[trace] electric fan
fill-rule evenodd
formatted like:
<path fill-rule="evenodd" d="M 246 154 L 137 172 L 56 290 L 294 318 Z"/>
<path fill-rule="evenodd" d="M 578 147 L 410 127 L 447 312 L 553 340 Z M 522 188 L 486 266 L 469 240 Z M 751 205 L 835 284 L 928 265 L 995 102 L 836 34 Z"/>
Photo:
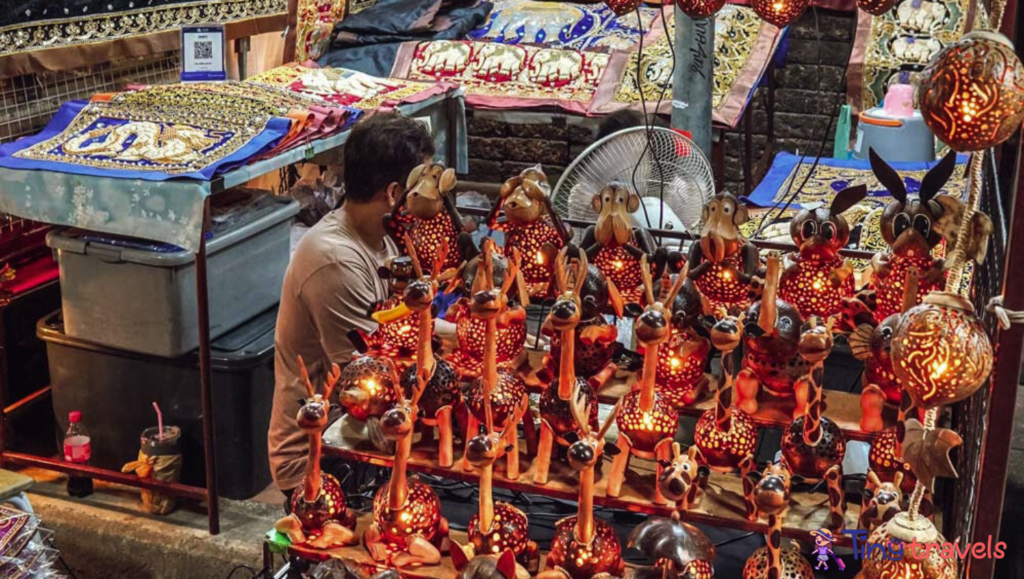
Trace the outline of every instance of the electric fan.
<path fill-rule="evenodd" d="M 692 141 L 680 133 L 661 127 L 650 128 L 650 144 L 648 148 L 648 127 L 639 126 L 616 132 L 594 143 L 572 162 L 556 184 L 553 195 L 553 203 L 560 216 L 594 223 L 598 217 L 591 204 L 593 195 L 609 184 L 616 184 L 638 192 L 642 201 L 642 208 L 631 215 L 636 226 L 681 230 L 696 234 L 703 206 L 715 193 L 712 170 L 706 157 Z"/>

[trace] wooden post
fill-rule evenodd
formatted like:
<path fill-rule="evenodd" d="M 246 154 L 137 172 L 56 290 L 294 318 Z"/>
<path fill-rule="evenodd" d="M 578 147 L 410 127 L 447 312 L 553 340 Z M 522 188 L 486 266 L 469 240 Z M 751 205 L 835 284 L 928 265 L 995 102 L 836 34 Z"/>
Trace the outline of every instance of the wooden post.
<path fill-rule="evenodd" d="M 676 65 L 673 76 L 671 126 L 675 128 L 689 131 L 694 142 L 707 157 L 711 158 L 712 137 L 711 128 L 715 16 L 696 21 L 675 7 L 675 29 Z"/>

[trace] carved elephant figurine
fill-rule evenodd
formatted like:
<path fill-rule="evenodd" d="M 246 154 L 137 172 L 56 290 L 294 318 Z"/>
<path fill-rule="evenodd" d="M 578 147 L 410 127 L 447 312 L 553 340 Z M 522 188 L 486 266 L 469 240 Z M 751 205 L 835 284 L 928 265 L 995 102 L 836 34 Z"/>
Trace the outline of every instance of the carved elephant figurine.
<path fill-rule="evenodd" d="M 421 67 L 422 71 L 428 74 L 456 74 L 465 70 L 472 53 L 470 45 L 461 42 L 451 41 L 436 41 L 430 43 L 423 51 L 420 57 L 423 63 Z"/>

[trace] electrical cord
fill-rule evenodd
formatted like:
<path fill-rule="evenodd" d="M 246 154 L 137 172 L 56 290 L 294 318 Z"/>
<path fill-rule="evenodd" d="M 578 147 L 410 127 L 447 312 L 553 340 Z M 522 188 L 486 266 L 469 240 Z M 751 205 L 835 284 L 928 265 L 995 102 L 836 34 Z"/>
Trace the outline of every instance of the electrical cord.
<path fill-rule="evenodd" d="M 639 29 L 638 48 L 636 55 L 636 82 L 641 102 L 641 108 L 644 122 L 645 132 L 645 146 L 635 163 L 631 176 L 631 183 L 634 191 L 639 195 L 640 190 L 636 181 L 637 172 L 651 144 L 651 124 L 648 119 L 647 112 L 646 100 L 641 81 L 641 56 L 643 53 L 643 46 L 644 30 L 642 18 L 640 11 L 640 5 L 638 4 L 635 10 Z M 653 227 L 646 206 L 641 202 L 641 207 L 643 211 L 646 224 L 649 228 Z"/>

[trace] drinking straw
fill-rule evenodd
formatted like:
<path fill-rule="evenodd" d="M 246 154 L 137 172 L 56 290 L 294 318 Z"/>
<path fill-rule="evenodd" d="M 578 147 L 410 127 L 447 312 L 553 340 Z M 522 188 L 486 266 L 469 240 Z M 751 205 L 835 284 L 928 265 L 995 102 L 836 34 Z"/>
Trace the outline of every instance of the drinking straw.
<path fill-rule="evenodd" d="M 155 400 L 152 404 L 156 412 L 158 421 L 158 440 L 162 440 L 163 436 L 163 424 L 162 413 L 157 403 Z"/>

